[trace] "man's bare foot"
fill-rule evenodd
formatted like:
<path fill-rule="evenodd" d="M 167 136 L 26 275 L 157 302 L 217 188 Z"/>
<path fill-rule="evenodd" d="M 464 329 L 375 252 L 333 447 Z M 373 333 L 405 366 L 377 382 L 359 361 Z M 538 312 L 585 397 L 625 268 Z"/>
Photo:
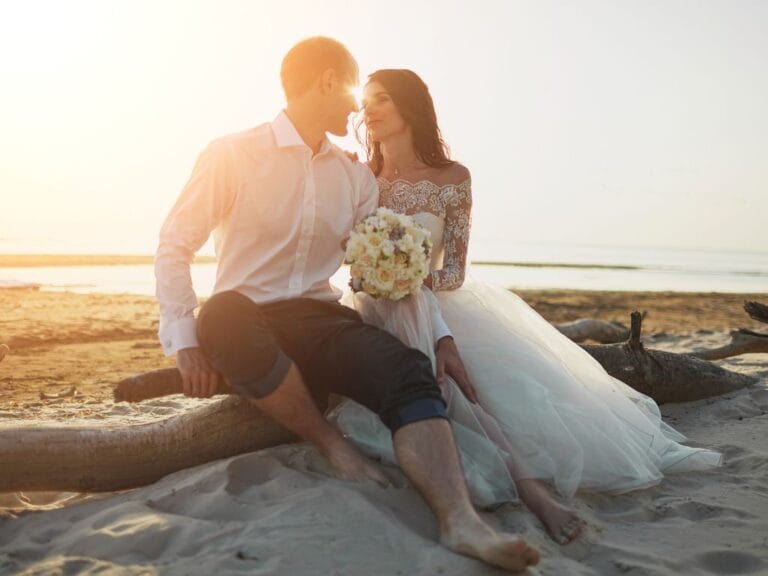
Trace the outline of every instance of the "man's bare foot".
<path fill-rule="evenodd" d="M 350 442 L 342 438 L 329 447 L 325 454 L 335 470 L 338 478 L 344 480 L 358 482 L 373 481 L 383 487 L 387 487 L 391 484 L 378 465 L 369 459 L 355 448 Z"/>
<path fill-rule="evenodd" d="M 441 543 L 448 548 L 458 553 L 475 558 L 497 567 L 513 572 L 521 572 L 529 566 L 536 565 L 540 559 L 540 553 L 529 545 L 521 538 L 511 535 L 496 532 L 481 520 L 477 515 L 460 520 L 456 520 L 452 526 L 441 529 Z"/>
<path fill-rule="evenodd" d="M 531 479 L 517 480 L 516 485 L 521 499 L 532 512 L 542 521 L 553 540 L 562 545 L 567 544 L 577 537 L 582 527 L 582 522 L 574 510 L 559 503 L 549 492 L 546 487 L 537 480 Z"/>

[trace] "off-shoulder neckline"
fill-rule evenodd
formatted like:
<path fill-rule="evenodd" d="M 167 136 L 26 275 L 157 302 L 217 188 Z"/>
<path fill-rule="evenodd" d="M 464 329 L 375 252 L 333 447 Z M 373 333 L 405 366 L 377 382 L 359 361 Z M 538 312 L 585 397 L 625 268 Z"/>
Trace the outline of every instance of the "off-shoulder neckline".
<path fill-rule="evenodd" d="M 392 186 L 396 184 L 406 184 L 413 187 L 426 183 L 431 185 L 440 190 L 451 187 L 460 187 L 465 185 L 471 180 L 471 176 L 458 183 L 451 183 L 440 185 L 428 179 L 424 179 L 414 182 L 404 179 L 389 180 L 383 177 L 377 177 L 377 181 L 386 183 L 387 185 Z"/>

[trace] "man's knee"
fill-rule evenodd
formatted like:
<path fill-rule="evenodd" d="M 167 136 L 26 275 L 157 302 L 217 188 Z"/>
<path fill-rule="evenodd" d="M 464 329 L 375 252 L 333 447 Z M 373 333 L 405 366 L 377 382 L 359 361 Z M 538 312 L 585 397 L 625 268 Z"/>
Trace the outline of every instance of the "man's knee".
<path fill-rule="evenodd" d="M 256 398 L 264 397 L 274 391 L 284 379 L 292 362 L 279 346 L 257 304 L 241 294 L 232 291 L 214 294 L 202 308 L 197 321 L 198 338 L 201 347 L 217 371 L 221 373 L 234 392 L 245 397 Z"/>
<path fill-rule="evenodd" d="M 208 299 L 201 309 L 197 321 L 197 331 L 200 342 L 208 341 L 212 342 L 219 341 L 233 330 L 234 325 L 247 321 L 250 309 L 256 306 L 248 298 L 234 291 L 226 291 L 215 294 Z"/>
<path fill-rule="evenodd" d="M 408 360 L 403 363 L 399 371 L 399 384 L 395 398 L 386 414 L 389 426 L 393 433 L 402 426 L 422 420 L 434 418 L 447 418 L 446 405 L 439 386 L 436 381 L 431 361 L 420 351 L 413 349 L 408 349 Z"/>
<path fill-rule="evenodd" d="M 379 364 L 373 363 L 374 379 L 383 383 L 379 416 L 393 433 L 403 426 L 423 420 L 435 418 L 447 418 L 446 405 L 439 386 L 436 381 L 432 364 L 429 358 L 419 350 L 407 347 L 399 341 L 391 348 L 391 355 Z"/>

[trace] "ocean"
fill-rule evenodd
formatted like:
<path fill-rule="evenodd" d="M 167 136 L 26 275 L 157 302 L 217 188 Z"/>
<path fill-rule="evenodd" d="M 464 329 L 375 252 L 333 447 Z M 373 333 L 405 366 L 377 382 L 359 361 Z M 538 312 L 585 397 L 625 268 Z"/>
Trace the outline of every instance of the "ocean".
<path fill-rule="evenodd" d="M 489 282 L 513 289 L 567 289 L 588 290 L 752 293 L 768 293 L 768 252 L 661 249 L 542 244 L 498 246 L 473 244 L 470 256 L 473 262 L 468 273 L 468 279 Z M 132 265 L 9 267 L 0 268 L 0 286 L 5 282 L 35 283 L 45 290 L 67 290 L 77 292 L 123 293 L 150 295 L 154 293 L 153 267 L 149 264 Z M 199 296 L 211 295 L 215 279 L 215 263 L 192 265 L 193 283 Z M 331 281 L 338 286 L 346 286 L 349 271 L 343 266 Z"/>

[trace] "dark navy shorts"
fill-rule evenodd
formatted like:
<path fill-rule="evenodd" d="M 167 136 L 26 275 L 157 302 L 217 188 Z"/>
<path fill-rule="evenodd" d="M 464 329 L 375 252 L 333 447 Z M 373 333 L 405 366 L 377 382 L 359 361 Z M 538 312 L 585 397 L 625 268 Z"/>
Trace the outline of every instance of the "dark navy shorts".
<path fill-rule="evenodd" d="M 350 398 L 374 411 L 393 432 L 407 424 L 430 418 L 446 418 L 446 407 L 433 373 L 431 362 L 422 352 L 408 347 L 387 332 L 363 323 L 357 312 L 338 303 L 303 298 L 258 305 L 237 291 L 226 291 L 214 295 L 202 307 L 198 320 L 198 336 L 201 348 L 235 393 L 248 398 L 260 398 L 269 395 L 280 385 L 292 363 L 296 364 L 307 386 L 317 399 L 333 392 Z"/>

